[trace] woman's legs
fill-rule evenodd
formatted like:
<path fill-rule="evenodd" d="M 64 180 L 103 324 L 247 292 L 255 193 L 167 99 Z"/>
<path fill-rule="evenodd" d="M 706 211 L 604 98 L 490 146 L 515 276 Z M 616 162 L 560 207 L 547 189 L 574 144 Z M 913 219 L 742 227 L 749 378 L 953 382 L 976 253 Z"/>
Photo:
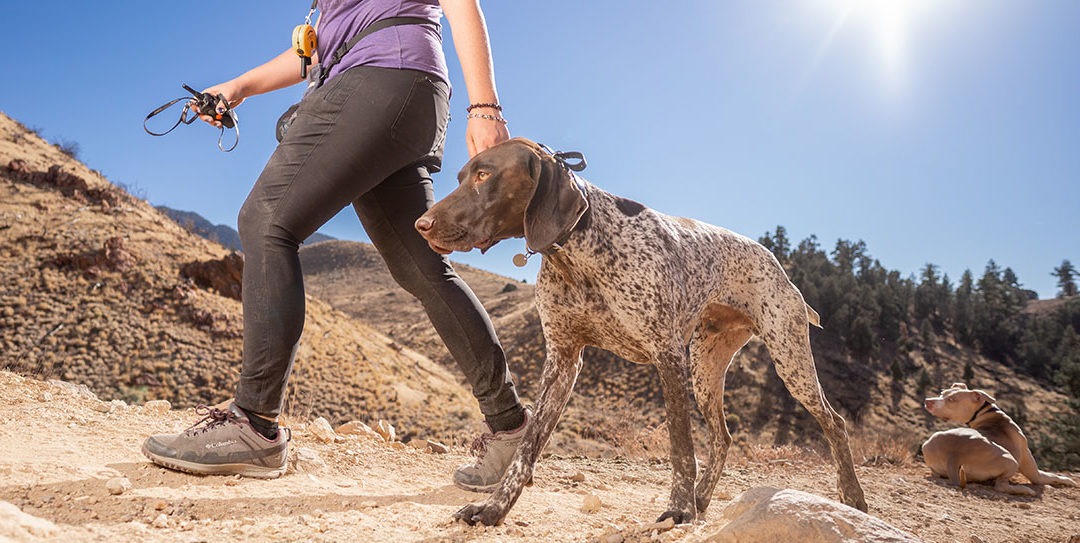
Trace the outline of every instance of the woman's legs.
<path fill-rule="evenodd" d="M 431 177 L 425 167 L 413 165 L 400 170 L 356 200 L 353 206 L 371 240 L 379 251 L 396 281 L 406 290 L 421 301 L 433 325 L 469 382 L 490 427 L 496 432 L 516 428 L 522 424 L 524 417 L 504 355 L 488 315 L 471 290 L 454 271 L 447 257 L 434 253 L 412 225 L 434 202 Z"/>
<path fill-rule="evenodd" d="M 405 166 L 424 156 L 423 148 L 434 149 L 439 138 L 438 104 L 437 87 L 422 73 L 411 71 L 357 67 L 338 76 L 304 98 L 285 139 L 276 149 L 240 211 L 238 223 L 245 260 L 242 295 L 244 322 L 243 364 L 237 392 L 237 404 L 248 411 L 273 416 L 280 413 L 286 385 L 304 322 L 304 288 L 298 253 L 298 244 L 345 207 Z M 403 122 L 425 120 L 420 127 L 405 127 Z"/>
<path fill-rule="evenodd" d="M 520 427 L 524 416 L 504 355 L 486 311 L 444 258 L 431 250 L 412 224 L 435 201 L 425 163 L 438 164 L 445 130 L 447 99 L 445 85 L 417 72 L 370 68 L 355 68 L 335 78 L 304 100 L 285 140 L 278 147 L 240 212 L 239 227 L 245 258 L 243 285 L 244 332 L 243 365 L 236 403 L 248 411 L 272 416 L 279 414 L 304 318 L 304 293 L 297 246 L 350 201 L 397 282 L 422 302 L 430 319 L 471 385 L 489 425 L 496 431 Z"/>
<path fill-rule="evenodd" d="M 346 205 L 352 203 L 398 281 L 422 301 L 436 327 L 473 386 L 484 413 L 493 428 L 520 425 L 525 416 L 511 382 L 503 354 L 486 313 L 446 260 L 429 249 L 411 224 L 432 203 L 431 182 L 424 164 L 438 165 L 446 126 L 448 101 L 446 85 L 418 72 L 373 68 L 355 68 L 340 75 L 306 97 L 284 141 L 278 146 L 240 211 L 239 228 L 245 259 L 242 294 L 244 318 L 243 364 L 234 405 L 227 410 L 210 410 L 200 425 L 180 434 L 150 436 L 142 451 L 157 464 L 197 473 L 232 473 L 273 478 L 284 472 L 288 438 L 259 427 L 260 421 L 250 422 L 250 412 L 271 417 L 279 415 L 304 320 L 304 291 L 297 246 Z M 510 457 L 523 431 L 498 433 L 499 458 Z M 499 479 L 507 462 L 485 464 L 484 481 Z"/>

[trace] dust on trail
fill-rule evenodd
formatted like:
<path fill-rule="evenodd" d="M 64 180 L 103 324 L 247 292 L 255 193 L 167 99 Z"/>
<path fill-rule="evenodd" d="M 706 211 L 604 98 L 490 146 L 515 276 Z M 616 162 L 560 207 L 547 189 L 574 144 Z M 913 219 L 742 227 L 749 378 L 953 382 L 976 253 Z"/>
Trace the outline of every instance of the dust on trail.
<path fill-rule="evenodd" d="M 699 523 L 667 529 L 651 525 L 666 504 L 670 474 L 666 461 L 547 456 L 538 464 L 534 486 L 528 487 L 502 526 L 470 527 L 450 519 L 461 505 L 484 496 L 454 488 L 448 481 L 453 468 L 469 459 L 463 447 L 444 454 L 358 436 L 340 436 L 338 441 L 325 444 L 295 424 L 290 474 L 272 481 L 224 477 L 198 477 L 165 470 L 148 463 L 138 451 L 142 440 L 150 433 L 181 430 L 197 419 L 190 411 L 106 403 L 72 385 L 57 385 L 0 371 L 0 421 L 0 499 L 22 510 L 0 506 L 0 537 L 36 541 L 470 541 L 548 542 L 555 541 L 702 541 L 718 527 L 709 523 L 731 497 L 757 485 L 799 489 L 834 499 L 834 472 L 830 462 L 799 449 L 733 450 L 709 512 Z M 1080 489 L 1043 488 L 1037 498 L 1013 498 L 973 484 L 965 492 L 932 479 L 923 465 L 910 460 L 900 465 L 869 465 L 858 468 L 872 514 L 929 542 L 969 542 L 975 534 L 985 542 L 1011 541 L 1063 542 L 1080 533 Z M 109 493 L 109 480 L 127 478 L 132 487 L 117 496 Z M 587 495 L 601 500 L 599 512 L 583 512 Z"/>

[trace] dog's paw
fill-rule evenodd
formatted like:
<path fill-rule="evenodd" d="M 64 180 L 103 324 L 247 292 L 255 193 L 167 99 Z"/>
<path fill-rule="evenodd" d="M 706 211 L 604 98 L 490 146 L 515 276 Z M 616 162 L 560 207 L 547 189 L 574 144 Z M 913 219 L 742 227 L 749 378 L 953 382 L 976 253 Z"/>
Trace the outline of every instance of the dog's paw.
<path fill-rule="evenodd" d="M 697 496 L 695 499 L 696 507 L 699 514 L 703 514 L 709 506 L 711 502 L 711 497 Z"/>
<path fill-rule="evenodd" d="M 1052 475 L 1050 479 L 1046 483 L 1053 486 L 1066 487 L 1077 487 L 1078 485 L 1074 480 L 1068 477 L 1056 475 Z"/>
<path fill-rule="evenodd" d="M 695 519 L 695 515 L 691 512 L 674 509 L 665 511 L 655 522 L 659 523 L 671 518 L 676 525 L 690 523 Z"/>
<path fill-rule="evenodd" d="M 500 523 L 507 513 L 502 509 L 485 504 L 469 504 L 457 511 L 454 515 L 454 519 L 461 521 L 473 526 L 478 523 L 489 526 L 494 526 Z"/>
<path fill-rule="evenodd" d="M 854 491 L 848 492 L 840 491 L 841 502 L 864 513 L 868 513 L 868 506 L 860 487 Z"/>

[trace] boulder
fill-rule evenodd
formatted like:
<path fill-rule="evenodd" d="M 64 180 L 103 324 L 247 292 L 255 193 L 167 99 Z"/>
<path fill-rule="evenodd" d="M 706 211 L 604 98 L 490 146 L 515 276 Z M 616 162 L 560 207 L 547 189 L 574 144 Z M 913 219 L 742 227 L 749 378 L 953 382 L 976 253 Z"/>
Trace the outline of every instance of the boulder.
<path fill-rule="evenodd" d="M 336 433 L 327 420 L 322 417 L 318 417 L 308 425 L 307 430 L 319 441 L 326 443 L 330 443 L 336 441 L 338 437 Z"/>
<path fill-rule="evenodd" d="M 796 541 L 803 543 L 918 543 L 919 539 L 880 520 L 846 505 L 805 492 L 794 490 L 759 487 L 748 490 L 729 503 L 715 522 L 716 528 L 708 530 L 705 537 L 699 540 L 714 543 L 764 543 L 780 541 Z"/>
<path fill-rule="evenodd" d="M 27 541 L 33 538 L 48 538 L 56 535 L 57 531 L 56 525 L 50 521 L 30 515 L 20 510 L 17 506 L 5 501 L 0 501 L 0 540 L 6 541 L 10 538 L 15 541 Z"/>
<path fill-rule="evenodd" d="M 344 435 L 356 435 L 381 441 L 384 439 L 369 426 L 363 422 L 354 420 L 341 425 L 335 430 L 337 434 Z"/>
<path fill-rule="evenodd" d="M 373 429 L 388 442 L 394 442 L 396 438 L 396 432 L 393 425 L 383 420 L 379 420 L 377 426 Z"/>

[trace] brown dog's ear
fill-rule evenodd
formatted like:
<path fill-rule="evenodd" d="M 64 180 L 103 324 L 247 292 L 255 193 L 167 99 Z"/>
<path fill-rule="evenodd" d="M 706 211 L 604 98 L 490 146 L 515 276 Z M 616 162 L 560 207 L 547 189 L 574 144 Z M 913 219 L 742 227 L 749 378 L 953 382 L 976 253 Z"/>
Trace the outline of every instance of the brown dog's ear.
<path fill-rule="evenodd" d="M 991 403 L 991 404 L 996 403 L 996 400 L 986 392 L 982 390 L 973 390 L 972 393 L 977 399 L 977 401 L 981 401 Z"/>
<path fill-rule="evenodd" d="M 950 388 L 951 389 L 960 389 L 967 390 L 967 387 L 965 383 L 953 383 Z"/>
<path fill-rule="evenodd" d="M 530 165 L 530 169 L 536 181 L 536 186 L 525 212 L 524 221 L 524 232 L 527 246 L 531 251 L 540 252 L 545 251 L 571 231 L 588 208 L 588 203 L 584 195 L 566 170 L 559 166 L 553 158 L 537 154 Z"/>

